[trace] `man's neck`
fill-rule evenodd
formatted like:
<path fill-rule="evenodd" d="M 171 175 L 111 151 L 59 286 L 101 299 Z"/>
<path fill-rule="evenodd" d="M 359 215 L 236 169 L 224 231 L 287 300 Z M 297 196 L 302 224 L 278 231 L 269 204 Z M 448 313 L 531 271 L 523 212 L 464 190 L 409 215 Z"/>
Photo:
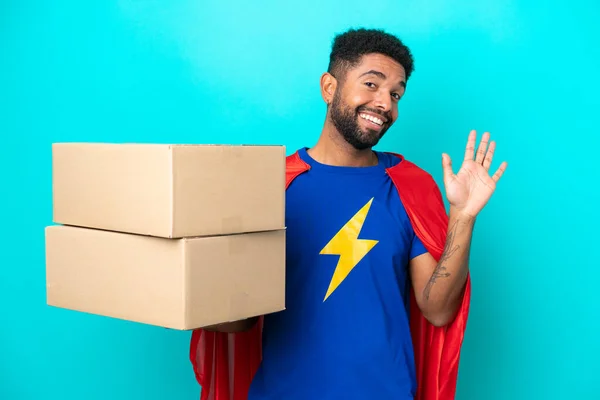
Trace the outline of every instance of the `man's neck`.
<path fill-rule="evenodd" d="M 329 165 L 337 166 L 364 167 L 373 166 L 377 164 L 378 160 L 376 155 L 371 149 L 357 150 L 344 140 L 334 127 L 334 132 L 330 131 L 331 127 L 324 127 L 321 135 L 315 146 L 308 150 L 308 154 L 319 163 Z"/>

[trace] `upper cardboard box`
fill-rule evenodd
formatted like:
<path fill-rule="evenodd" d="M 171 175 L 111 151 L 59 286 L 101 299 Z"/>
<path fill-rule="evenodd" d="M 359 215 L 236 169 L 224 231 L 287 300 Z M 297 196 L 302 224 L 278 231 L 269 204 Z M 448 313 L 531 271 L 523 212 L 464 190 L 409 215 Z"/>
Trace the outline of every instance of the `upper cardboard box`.
<path fill-rule="evenodd" d="M 57 143 L 52 146 L 53 188 L 53 219 L 54 223 L 171 238 L 218 235 L 282 229 L 285 222 L 285 146 L 195 145 L 77 143 Z"/>

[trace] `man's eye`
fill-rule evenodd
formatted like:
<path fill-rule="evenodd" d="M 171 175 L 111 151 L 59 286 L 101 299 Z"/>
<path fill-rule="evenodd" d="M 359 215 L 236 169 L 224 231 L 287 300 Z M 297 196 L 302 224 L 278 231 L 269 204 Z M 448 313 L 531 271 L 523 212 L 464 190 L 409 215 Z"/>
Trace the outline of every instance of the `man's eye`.
<path fill-rule="evenodd" d="M 365 85 L 369 87 L 375 87 L 375 84 L 374 84 L 370 82 L 366 82 Z"/>
<path fill-rule="evenodd" d="M 398 100 L 400 99 L 400 95 L 397 93 L 393 93 L 392 96 L 396 98 Z"/>

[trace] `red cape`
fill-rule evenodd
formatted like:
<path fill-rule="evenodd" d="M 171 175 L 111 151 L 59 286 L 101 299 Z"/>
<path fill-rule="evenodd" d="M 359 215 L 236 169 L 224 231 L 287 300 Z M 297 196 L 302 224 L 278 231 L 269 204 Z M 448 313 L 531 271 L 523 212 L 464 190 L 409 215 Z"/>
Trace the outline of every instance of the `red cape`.
<path fill-rule="evenodd" d="M 202 388 L 200 400 L 245 400 L 253 377 L 261 361 L 262 344 L 261 337 L 263 321 L 261 317 L 255 327 L 246 332 L 232 334 L 209 332 L 199 329 L 193 331 L 190 346 L 190 358 L 197 379 Z M 425 319 L 417 305 L 413 292 L 411 293 L 410 320 L 417 374 L 417 392 L 415 400 L 452 400 L 455 396 L 460 353 L 466 327 L 470 301 L 471 283 L 468 275 L 462 303 L 454 320 L 444 327 L 435 327 Z M 387 171 L 397 190 L 416 234 L 434 258 L 438 261 L 444 249 L 448 224 L 448 220 L 440 190 L 431 176 L 399 154 L 394 154 L 403 160 Z M 286 190 L 296 177 L 311 168 L 295 153 L 286 158 Z"/>

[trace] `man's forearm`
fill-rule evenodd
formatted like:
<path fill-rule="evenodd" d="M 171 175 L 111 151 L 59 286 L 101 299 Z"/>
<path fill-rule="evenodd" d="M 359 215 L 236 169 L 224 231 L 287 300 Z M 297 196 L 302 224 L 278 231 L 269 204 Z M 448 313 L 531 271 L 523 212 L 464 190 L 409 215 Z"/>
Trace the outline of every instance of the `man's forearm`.
<path fill-rule="evenodd" d="M 443 325 L 450 321 L 454 316 L 461 302 L 464 287 L 468 273 L 470 251 L 473 229 L 475 220 L 471 217 L 463 214 L 451 208 L 449 218 L 448 230 L 445 247 L 442 255 L 422 293 L 424 303 L 431 315 L 435 315 L 436 324 Z"/>

